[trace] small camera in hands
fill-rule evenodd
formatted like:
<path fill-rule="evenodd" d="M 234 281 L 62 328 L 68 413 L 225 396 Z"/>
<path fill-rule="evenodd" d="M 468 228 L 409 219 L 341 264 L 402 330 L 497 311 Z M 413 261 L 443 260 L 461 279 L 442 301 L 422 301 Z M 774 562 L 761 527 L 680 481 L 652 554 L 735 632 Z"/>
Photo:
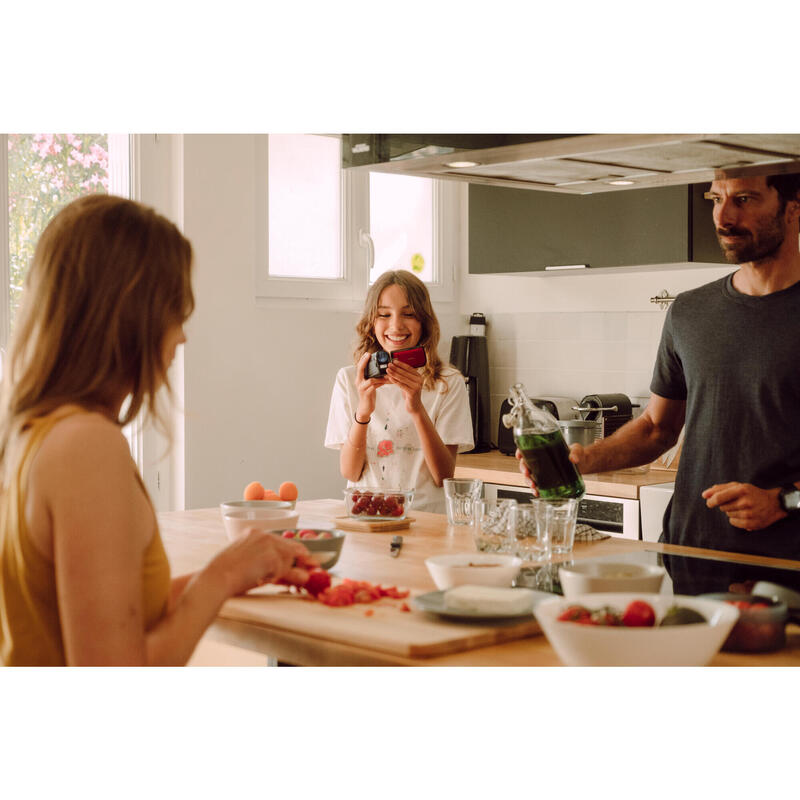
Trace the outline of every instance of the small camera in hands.
<path fill-rule="evenodd" d="M 379 350 L 372 354 L 366 366 L 364 374 L 366 379 L 383 377 L 386 373 L 387 367 L 392 360 L 396 360 L 401 361 L 415 368 L 423 367 L 426 363 L 426 357 L 424 348 L 418 346 L 394 351 L 391 354 L 383 350 Z"/>
<path fill-rule="evenodd" d="M 371 354 L 369 361 L 367 363 L 364 374 L 366 379 L 383 377 L 386 373 L 387 367 L 391 360 L 390 354 L 383 350 L 379 350 Z"/>

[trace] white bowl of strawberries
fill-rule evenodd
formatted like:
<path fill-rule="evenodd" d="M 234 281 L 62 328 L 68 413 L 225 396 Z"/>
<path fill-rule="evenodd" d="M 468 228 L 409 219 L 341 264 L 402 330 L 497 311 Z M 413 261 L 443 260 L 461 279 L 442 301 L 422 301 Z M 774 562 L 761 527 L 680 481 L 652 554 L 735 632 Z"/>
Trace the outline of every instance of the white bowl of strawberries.
<path fill-rule="evenodd" d="M 563 663 L 568 666 L 702 666 L 708 663 L 720 649 L 738 617 L 738 609 L 724 602 L 691 596 L 641 593 L 589 593 L 566 598 L 556 597 L 539 602 L 534 609 L 534 614 L 549 642 Z"/>

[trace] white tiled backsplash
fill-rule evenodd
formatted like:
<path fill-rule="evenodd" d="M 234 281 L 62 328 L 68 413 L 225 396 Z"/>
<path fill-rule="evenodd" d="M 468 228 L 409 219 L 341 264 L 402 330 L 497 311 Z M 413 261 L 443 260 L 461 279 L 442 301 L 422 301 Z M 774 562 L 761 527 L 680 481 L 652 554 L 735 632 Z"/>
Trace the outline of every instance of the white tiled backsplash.
<path fill-rule="evenodd" d="M 664 310 L 649 312 L 569 312 L 493 313 L 487 324 L 492 420 L 492 439 L 496 440 L 500 406 L 511 383 L 522 382 L 531 397 L 554 395 L 580 399 L 589 394 L 602 393 L 623 393 L 642 406 L 633 413 L 639 413 L 648 400 L 651 376 L 665 315 Z"/>

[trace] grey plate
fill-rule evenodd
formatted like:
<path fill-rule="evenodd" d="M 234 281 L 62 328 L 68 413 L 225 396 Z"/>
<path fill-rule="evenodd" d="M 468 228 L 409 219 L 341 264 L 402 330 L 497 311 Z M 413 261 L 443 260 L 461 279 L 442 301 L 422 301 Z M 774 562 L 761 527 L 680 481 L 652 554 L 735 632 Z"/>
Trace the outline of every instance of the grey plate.
<path fill-rule="evenodd" d="M 540 600 L 554 596 L 545 592 L 533 591 L 534 596 L 531 609 L 519 613 L 499 615 L 494 613 L 462 611 L 453 611 L 446 608 L 443 591 L 435 591 L 424 594 L 412 599 L 412 603 L 421 610 L 452 619 L 467 620 L 502 620 L 528 618 L 533 616 L 532 609 Z"/>

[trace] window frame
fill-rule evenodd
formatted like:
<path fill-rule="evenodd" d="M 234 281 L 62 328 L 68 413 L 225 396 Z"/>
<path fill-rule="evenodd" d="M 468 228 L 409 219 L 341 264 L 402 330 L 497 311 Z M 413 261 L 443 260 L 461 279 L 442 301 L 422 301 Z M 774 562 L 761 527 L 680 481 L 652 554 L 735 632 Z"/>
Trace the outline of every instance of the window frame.
<path fill-rule="evenodd" d="M 173 488 L 175 467 L 163 459 L 167 442 L 161 434 L 150 425 L 144 424 L 141 414 L 128 426 L 131 455 L 141 474 L 155 507 L 159 511 L 168 510 L 175 505 L 182 508 L 183 502 L 173 496 Z M 135 200 L 147 202 L 149 198 L 143 198 L 141 166 L 143 161 L 141 148 L 146 147 L 148 157 L 152 158 L 151 153 L 158 145 L 158 136 L 153 136 L 151 142 L 138 134 L 108 134 L 109 144 L 109 192 L 119 189 L 122 183 L 126 184 L 128 197 Z M 8 134 L 0 134 L 0 279 L 3 283 L 0 299 L 0 366 L 3 366 L 10 339 L 10 250 L 8 208 Z M 118 146 L 126 139 L 125 158 L 111 159 L 112 142 L 115 138 Z M 181 369 L 176 381 L 182 389 L 182 368 L 172 365 L 170 375 Z M 163 162 L 161 173 L 170 174 Z"/>
<path fill-rule="evenodd" d="M 369 230 L 369 171 L 365 169 L 342 169 L 341 174 L 340 226 L 340 254 L 341 277 L 337 279 L 277 277 L 269 275 L 268 154 L 268 134 L 256 136 L 255 147 L 255 254 L 256 260 L 255 293 L 259 305 L 286 304 L 299 301 L 315 307 L 337 307 L 358 311 L 368 290 L 373 250 Z M 455 301 L 455 289 L 463 245 L 462 231 L 466 218 L 466 183 L 433 179 L 433 228 L 434 280 L 426 283 L 433 302 L 448 303 Z"/>

